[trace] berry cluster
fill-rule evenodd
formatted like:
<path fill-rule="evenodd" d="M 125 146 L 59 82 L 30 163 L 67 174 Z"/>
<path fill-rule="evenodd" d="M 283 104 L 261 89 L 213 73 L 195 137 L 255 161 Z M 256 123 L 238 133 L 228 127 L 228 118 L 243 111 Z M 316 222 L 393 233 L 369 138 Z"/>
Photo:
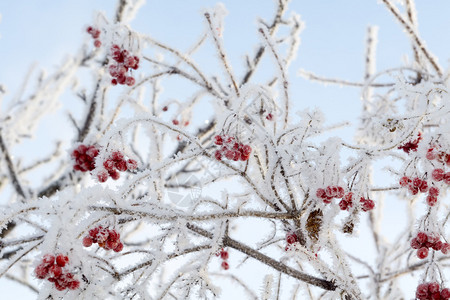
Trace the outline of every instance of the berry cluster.
<path fill-rule="evenodd" d="M 222 160 L 223 156 L 229 160 L 237 161 L 241 160 L 242 161 L 247 161 L 250 157 L 250 155 L 252 150 L 251 146 L 242 144 L 237 142 L 235 138 L 230 136 L 224 135 L 216 135 L 214 139 L 215 139 L 215 144 L 223 147 L 220 149 L 215 151 L 214 157 L 218 160 Z"/>
<path fill-rule="evenodd" d="M 424 232 L 419 232 L 416 237 L 412 239 L 410 244 L 413 249 L 417 249 L 417 254 L 418 258 L 423 259 L 427 257 L 429 252 L 429 247 L 436 251 L 440 251 L 444 254 L 450 253 L 450 244 L 445 242 L 440 241 L 440 238 L 438 234 L 428 234 Z"/>
<path fill-rule="evenodd" d="M 67 272 L 63 269 L 69 261 L 69 257 L 59 254 L 55 257 L 56 256 L 50 254 L 46 254 L 43 258 L 41 263 L 36 267 L 34 271 L 37 278 L 42 279 L 48 278 L 47 280 L 55 284 L 55 288 L 60 291 L 67 289 L 75 290 L 80 287 L 80 282 L 72 277 L 74 277 L 72 273 Z"/>
<path fill-rule="evenodd" d="M 139 67 L 139 58 L 136 56 L 130 55 L 126 49 L 122 49 L 117 45 L 113 44 L 111 48 L 111 53 L 113 60 L 117 63 L 109 65 L 109 72 L 112 77 L 111 84 L 116 85 L 118 84 L 132 86 L 135 84 L 135 79 L 131 76 L 126 76 L 129 71 L 131 74 L 131 70 L 137 70 Z"/>
<path fill-rule="evenodd" d="M 114 230 L 112 230 L 99 226 L 95 228 L 90 230 L 89 229 L 89 234 L 83 238 L 83 247 L 90 247 L 94 243 L 98 243 L 98 245 L 106 250 L 113 250 L 116 252 L 120 252 L 123 248 L 123 244 L 120 240 L 120 234 Z"/>
<path fill-rule="evenodd" d="M 407 176 L 403 176 L 400 180 L 399 182 L 400 186 L 404 187 L 408 187 L 408 188 L 414 196 L 420 192 L 425 193 L 428 191 L 428 182 L 417 177 L 412 179 L 411 178 Z"/>
<path fill-rule="evenodd" d="M 322 199 L 324 203 L 329 204 L 333 198 L 343 198 L 345 193 L 344 190 L 341 186 L 329 186 L 324 189 L 322 188 L 317 189 L 316 194 L 317 197 Z"/>
<path fill-rule="evenodd" d="M 224 270 L 228 270 L 229 269 L 229 265 L 227 261 L 229 257 L 229 255 L 228 251 L 227 251 L 222 248 L 217 254 L 216 252 L 216 256 L 220 257 L 223 261 L 222 260 L 221 266 Z"/>
<path fill-rule="evenodd" d="M 316 194 L 317 197 L 323 200 L 323 202 L 327 204 L 331 203 L 332 199 L 335 198 L 341 199 L 339 206 L 341 210 L 349 210 L 353 205 L 353 193 L 351 192 L 345 193 L 344 189 L 340 186 L 329 186 L 324 189 L 322 188 L 317 189 Z M 362 209 L 365 212 L 373 209 L 375 205 L 373 200 L 368 198 L 360 197 L 360 201 Z"/>
<path fill-rule="evenodd" d="M 450 166 L 450 154 L 447 153 L 442 151 L 437 151 L 433 148 L 429 148 L 426 155 L 426 158 L 431 161 L 433 160 L 437 160 L 437 161 L 445 164 L 448 166 Z"/>
<path fill-rule="evenodd" d="M 94 170 L 95 168 L 95 158 L 98 154 L 99 153 L 98 149 L 94 146 L 79 145 L 72 153 L 71 156 L 75 159 L 75 163 L 73 167 L 74 170 L 85 172 Z"/>
<path fill-rule="evenodd" d="M 416 298 L 419 300 L 446 300 L 450 299 L 450 289 L 446 288 L 441 289 L 439 283 L 435 282 L 430 282 L 428 283 L 423 283 L 418 285 L 416 291 Z"/>
<path fill-rule="evenodd" d="M 353 205 L 353 194 L 354 193 L 350 192 L 346 194 L 345 194 L 341 201 L 339 202 L 339 206 L 341 210 L 349 210 Z M 368 198 L 360 197 L 361 208 L 364 212 L 369 211 L 373 209 L 375 205 L 374 201 Z"/>
<path fill-rule="evenodd" d="M 123 154 L 119 151 L 114 151 L 108 159 L 103 162 L 103 165 L 106 170 L 99 171 L 97 175 L 99 182 L 106 182 L 109 176 L 114 180 L 120 179 L 119 171 L 122 172 L 129 170 L 135 170 L 137 167 L 137 161 L 130 159 L 126 160 Z"/>
<path fill-rule="evenodd" d="M 285 248 L 285 251 L 287 251 L 291 250 L 291 245 L 298 242 L 298 238 L 296 234 L 294 233 L 289 233 L 287 234 L 286 235 L 286 240 L 287 244 Z"/>
<path fill-rule="evenodd" d="M 428 192 L 428 197 L 427 195 L 426 201 L 429 206 L 434 206 L 437 202 L 437 197 L 439 194 L 439 190 L 436 186 L 429 187 L 427 181 L 421 179 L 417 177 L 413 179 L 404 175 L 399 182 L 400 186 L 404 187 L 408 187 L 408 188 L 414 196 L 420 192 L 424 193 Z M 433 179 L 438 178 L 442 174 L 439 170 L 443 170 L 441 169 L 434 170 L 432 175 Z"/>
<path fill-rule="evenodd" d="M 417 151 L 419 142 L 422 138 L 421 134 L 419 131 L 417 139 L 410 141 L 409 141 L 402 145 L 397 148 L 400 149 L 407 153 L 408 153 L 411 151 Z"/>
<path fill-rule="evenodd" d="M 91 26 L 87 27 L 86 31 L 91 35 L 94 40 L 94 46 L 97 48 L 99 48 L 101 45 L 102 44 L 100 40 L 98 39 L 100 35 L 100 30 L 97 29 Z"/>

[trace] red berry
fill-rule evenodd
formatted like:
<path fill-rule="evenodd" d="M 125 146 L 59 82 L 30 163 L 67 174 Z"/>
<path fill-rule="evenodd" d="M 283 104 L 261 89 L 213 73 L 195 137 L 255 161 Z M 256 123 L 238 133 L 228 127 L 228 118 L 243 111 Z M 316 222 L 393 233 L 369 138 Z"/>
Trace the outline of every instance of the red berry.
<path fill-rule="evenodd" d="M 62 254 L 58 254 L 56 258 L 56 262 L 60 267 L 64 267 L 69 261 L 69 260 L 68 256 L 66 256 Z"/>
<path fill-rule="evenodd" d="M 42 279 L 44 279 L 48 274 L 49 270 L 48 270 L 49 268 L 43 264 L 41 264 L 37 266 L 34 271 L 37 278 Z"/>
<path fill-rule="evenodd" d="M 162 109 L 162 111 L 166 112 L 167 110 L 168 112 L 168 107 L 166 106 L 165 105 Z"/>
<path fill-rule="evenodd" d="M 118 83 L 116 79 L 112 79 L 111 82 L 111 84 L 114 86 L 118 84 L 116 83 Z"/>
<path fill-rule="evenodd" d="M 442 298 L 445 300 L 446 300 L 450 299 L 450 289 L 446 288 L 445 288 L 443 289 L 442 289 L 440 293 Z"/>
<path fill-rule="evenodd" d="M 417 250 L 417 255 L 419 259 L 423 259 L 427 257 L 428 255 L 428 248 L 424 247 L 421 248 Z"/>
<path fill-rule="evenodd" d="M 436 153 L 435 153 L 433 148 L 429 149 L 428 150 L 426 156 L 427 159 L 430 160 L 434 160 L 436 157 Z"/>
<path fill-rule="evenodd" d="M 92 26 L 88 26 L 86 30 L 88 34 L 89 32 L 89 34 L 93 31 L 93 27 Z"/>
<path fill-rule="evenodd" d="M 343 198 L 345 194 L 345 193 L 344 189 L 340 186 L 336 187 L 338 188 L 337 196 L 335 197 L 339 198 Z"/>
<path fill-rule="evenodd" d="M 440 288 L 440 286 L 437 282 L 433 282 L 428 284 L 428 290 L 430 293 L 434 293 L 439 292 Z"/>
<path fill-rule="evenodd" d="M 84 237 L 82 242 L 84 247 L 90 247 L 92 245 L 93 241 L 91 237 L 87 236 L 85 237 Z"/>
<path fill-rule="evenodd" d="M 443 243 L 441 250 L 442 253 L 444 254 L 448 254 L 450 251 L 450 244 L 448 243 Z"/>
<path fill-rule="evenodd" d="M 221 266 L 224 270 L 228 270 L 229 268 L 229 264 L 225 261 L 223 261 L 221 265 Z"/>
<path fill-rule="evenodd" d="M 432 248 L 437 251 L 441 250 L 443 246 L 443 245 L 442 241 L 438 241 L 436 242 L 432 245 Z"/>
<path fill-rule="evenodd" d="M 349 206 L 348 207 L 348 202 L 342 199 L 339 203 L 339 206 L 341 210 L 346 210 Z"/>
<path fill-rule="evenodd" d="M 450 172 L 446 172 L 444 175 L 443 179 L 446 184 L 450 185 Z"/>
<path fill-rule="evenodd" d="M 225 153 L 225 157 L 230 160 L 232 160 L 234 157 L 234 151 L 232 150 L 227 150 Z"/>
<path fill-rule="evenodd" d="M 58 277 L 62 274 L 62 270 L 60 266 L 56 264 L 54 265 L 52 265 L 49 269 L 49 274 L 53 275 L 53 277 Z"/>
<path fill-rule="evenodd" d="M 220 252 L 220 256 L 223 260 L 227 260 L 229 257 L 229 255 L 228 251 L 221 250 L 223 251 Z"/>
<path fill-rule="evenodd" d="M 120 171 L 123 172 L 127 170 L 127 162 L 124 160 L 119 160 L 115 162 L 115 166 L 119 172 Z"/>
<path fill-rule="evenodd" d="M 95 29 L 91 31 L 91 34 L 94 39 L 97 39 L 100 35 L 100 30 L 96 29 Z"/>
<path fill-rule="evenodd" d="M 72 290 L 78 289 L 80 285 L 80 282 L 77 280 L 73 280 L 75 281 L 70 281 L 68 285 L 68 288 Z"/>
<path fill-rule="evenodd" d="M 220 161 L 222 159 L 222 155 L 220 151 L 218 150 L 216 150 L 214 154 L 215 158 Z"/>
<path fill-rule="evenodd" d="M 179 125 L 179 121 L 175 119 L 173 120 L 172 121 L 173 125 Z"/>
<path fill-rule="evenodd" d="M 55 256 L 51 255 L 52 254 L 48 254 L 44 255 L 42 262 L 43 265 L 48 267 L 54 264 L 55 260 Z"/>
<path fill-rule="evenodd" d="M 137 165 L 138 167 L 137 161 L 136 161 L 132 159 L 128 159 L 127 164 L 128 171 L 129 170 L 133 170 L 137 169 Z"/>
<path fill-rule="evenodd" d="M 113 249 L 113 251 L 118 252 L 122 251 L 122 250 L 124 246 L 122 243 L 118 243 L 116 247 L 116 248 Z"/>
<path fill-rule="evenodd" d="M 96 39 L 94 42 L 94 46 L 97 48 L 99 48 L 101 45 L 102 44 L 100 40 Z"/>
<path fill-rule="evenodd" d="M 417 249 L 421 248 L 421 245 L 423 245 L 419 242 L 417 238 L 413 238 L 410 243 L 410 244 L 413 249 Z"/>
<path fill-rule="evenodd" d="M 439 194 L 439 189 L 435 187 L 431 187 L 429 190 L 429 195 L 432 196 L 438 196 Z"/>
<path fill-rule="evenodd" d="M 108 173 L 104 171 L 99 171 L 97 175 L 98 181 L 102 183 L 107 181 L 108 177 Z"/>
<path fill-rule="evenodd" d="M 298 239 L 295 233 L 290 233 L 286 235 L 286 240 L 288 244 L 292 244 L 297 242 L 298 240 Z"/>
<path fill-rule="evenodd" d="M 273 120 L 273 116 L 270 112 L 266 117 L 267 120 L 272 121 Z"/>
<path fill-rule="evenodd" d="M 422 244 L 426 242 L 427 242 L 428 238 L 428 235 L 424 232 L 420 232 L 418 233 L 416 238 L 419 243 Z"/>
<path fill-rule="evenodd" d="M 429 241 L 432 245 L 433 244 L 439 241 L 440 239 L 440 238 L 439 234 L 435 233 L 432 233 L 428 235 L 428 243 Z"/>
<path fill-rule="evenodd" d="M 431 298 L 429 299 L 434 300 L 439 300 L 441 299 L 439 290 L 438 292 L 432 293 Z"/>
<path fill-rule="evenodd" d="M 222 136 L 218 135 L 217 134 L 214 138 L 215 141 L 213 142 L 217 145 L 222 145 L 223 143 L 223 141 Z"/>
<path fill-rule="evenodd" d="M 134 77 L 128 76 L 130 77 L 126 77 L 126 84 L 129 86 L 133 86 L 135 84 L 135 80 Z"/>
<path fill-rule="evenodd" d="M 373 209 L 375 205 L 373 200 L 369 199 L 367 199 L 361 198 L 365 200 L 363 201 L 362 202 L 362 210 L 364 211 L 368 211 Z"/>
<path fill-rule="evenodd" d="M 404 187 L 408 185 L 408 184 L 411 180 L 410 181 L 409 177 L 405 176 L 403 176 L 400 180 L 399 182 L 400 186 Z"/>
<path fill-rule="evenodd" d="M 420 184 L 419 188 L 422 193 L 424 193 L 428 191 L 428 185 L 426 181 L 422 180 Z"/>
<path fill-rule="evenodd" d="M 317 197 L 322 198 L 326 197 L 326 191 L 324 189 L 320 188 L 318 190 L 317 188 L 316 195 Z"/>
<path fill-rule="evenodd" d="M 430 206 L 434 206 L 437 202 L 437 197 L 429 195 L 428 195 L 426 199 L 427 204 Z"/>
<path fill-rule="evenodd" d="M 444 177 L 444 170 L 442 169 L 436 169 L 432 171 L 432 178 L 437 181 L 442 181 Z"/>

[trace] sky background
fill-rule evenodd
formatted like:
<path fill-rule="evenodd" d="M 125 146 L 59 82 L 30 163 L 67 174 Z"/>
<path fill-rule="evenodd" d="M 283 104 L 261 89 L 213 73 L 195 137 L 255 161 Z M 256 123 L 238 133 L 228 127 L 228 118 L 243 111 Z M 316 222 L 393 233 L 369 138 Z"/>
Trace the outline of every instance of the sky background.
<path fill-rule="evenodd" d="M 410 43 L 399 25 L 383 5 L 374 0 L 329 0 L 315 1 L 293 0 L 289 7 L 288 16 L 292 10 L 299 13 L 306 26 L 301 35 L 301 43 L 297 58 L 290 67 L 291 97 L 294 106 L 298 109 L 317 106 L 323 110 L 329 123 L 349 121 L 357 126 L 356 116 L 360 113 L 359 90 L 355 88 L 327 86 L 308 81 L 296 75 L 300 68 L 328 77 L 334 77 L 361 82 L 364 72 L 364 57 L 367 25 L 379 26 L 376 70 L 380 70 L 400 66 L 405 56 L 411 59 Z M 0 84 L 6 86 L 8 93 L 0 106 L 2 110 L 17 91 L 29 67 L 33 64 L 50 71 L 63 62 L 67 56 L 77 51 L 83 41 L 89 38 L 84 31 L 87 25 L 91 24 L 96 11 L 102 11 L 112 19 L 115 8 L 115 1 L 97 0 L 58 1 L 50 0 L 35 1 L 31 0 L 10 1 L 2 0 L 0 4 Z M 162 0 L 156 1 L 147 1 L 130 25 L 134 30 L 145 33 L 177 49 L 187 50 L 206 29 L 202 9 L 213 7 L 216 2 L 203 0 Z M 222 1 L 229 13 L 225 20 L 224 44 L 237 77 L 241 79 L 244 68 L 244 54 L 253 54 L 260 41 L 257 33 L 257 17 L 271 22 L 276 1 L 268 0 Z M 450 51 L 450 36 L 448 32 L 450 25 L 450 0 L 417 0 L 417 5 L 420 35 L 446 70 Z M 15 289 L 10 281 L 0 280 L 0 287 L 3 291 L 12 292 L 6 299 L 33 299 L 24 288 Z M 195 57 L 205 69 L 213 72 L 219 69 L 216 57 L 200 53 Z M 403 208 L 401 203 L 386 212 L 386 229 L 396 225 L 398 213 Z M 352 129 L 345 129 L 334 133 L 351 142 Z M 182 91 L 175 89 L 168 94 L 182 96 Z M 62 128 L 55 128 L 55 134 L 61 134 Z"/>

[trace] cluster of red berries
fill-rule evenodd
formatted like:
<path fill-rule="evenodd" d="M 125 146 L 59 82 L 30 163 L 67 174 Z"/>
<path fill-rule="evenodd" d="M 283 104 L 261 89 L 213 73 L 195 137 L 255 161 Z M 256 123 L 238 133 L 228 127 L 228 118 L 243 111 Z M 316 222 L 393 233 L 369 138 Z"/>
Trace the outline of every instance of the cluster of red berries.
<path fill-rule="evenodd" d="M 67 272 L 63 269 L 69 261 L 68 257 L 62 254 L 59 254 L 56 256 L 49 254 L 44 255 L 41 263 L 36 267 L 34 271 L 37 278 L 42 279 L 48 278 L 47 280 L 55 284 L 55 288 L 60 291 L 67 289 L 67 288 L 73 290 L 79 288 L 80 284 L 79 280 L 73 279 L 74 275 L 71 273 Z"/>
<path fill-rule="evenodd" d="M 431 161 L 434 160 L 436 160 L 442 163 L 444 163 L 448 166 L 450 166 L 450 154 L 446 153 L 442 151 L 437 151 L 433 148 L 429 148 L 426 155 L 426 158 Z"/>
<path fill-rule="evenodd" d="M 411 151 L 417 151 L 419 142 L 421 141 L 422 137 L 420 132 L 419 131 L 417 139 L 410 141 L 409 141 L 402 145 L 397 148 L 400 149 L 407 153 L 408 153 Z"/>
<path fill-rule="evenodd" d="M 95 168 L 95 157 L 98 155 L 99 151 L 94 145 L 88 146 L 84 145 L 80 145 L 72 152 L 71 156 L 75 159 L 75 163 L 73 167 L 74 170 L 85 172 L 94 170 Z"/>
<path fill-rule="evenodd" d="M 286 234 L 286 240 L 287 244 L 285 248 L 285 251 L 287 251 L 291 250 L 291 245 L 298 242 L 298 238 L 296 234 L 291 232 L 291 233 Z"/>
<path fill-rule="evenodd" d="M 432 179 L 439 182 L 440 181 L 444 181 L 446 184 L 450 185 L 450 172 L 446 172 L 442 169 L 441 168 L 437 168 L 432 171 Z"/>
<path fill-rule="evenodd" d="M 450 299 L 450 289 L 446 288 L 441 289 L 439 283 L 435 282 L 428 282 L 430 283 L 425 283 L 419 284 L 416 290 L 416 298 L 419 300 L 446 300 Z"/>
<path fill-rule="evenodd" d="M 224 270 L 228 270 L 229 269 L 229 265 L 227 261 L 229 257 L 229 255 L 228 251 L 227 251 L 222 248 L 219 252 L 216 253 L 216 256 L 220 257 L 223 261 L 222 260 L 221 266 Z"/>
<path fill-rule="evenodd" d="M 429 252 L 429 247 L 436 251 L 440 251 L 444 254 L 450 253 L 450 244 L 445 242 L 440 241 L 440 238 L 438 234 L 427 234 L 424 232 L 419 232 L 416 237 L 412 239 L 410 244 L 413 249 L 417 249 L 417 254 L 418 258 L 423 259 L 427 257 Z"/>
<path fill-rule="evenodd" d="M 324 203 L 329 204 L 333 198 L 340 198 L 344 197 L 345 192 L 343 188 L 340 186 L 329 186 L 324 189 L 322 188 L 317 189 L 316 194 L 317 197 L 322 199 Z"/>
<path fill-rule="evenodd" d="M 114 151 L 108 159 L 103 162 L 103 165 L 106 170 L 99 171 L 97 175 L 99 182 L 106 182 L 109 176 L 114 180 L 120 179 L 119 171 L 122 172 L 129 170 L 135 170 L 137 167 L 137 163 L 135 160 L 131 159 L 126 160 L 123 154 L 119 151 Z"/>
<path fill-rule="evenodd" d="M 317 197 L 323 200 L 323 202 L 327 204 L 331 203 L 333 198 L 338 198 L 338 199 L 342 198 L 340 202 L 339 201 L 339 206 L 341 210 L 349 210 L 353 205 L 353 193 L 351 192 L 345 193 L 343 187 L 339 186 L 329 186 L 324 189 L 322 188 L 317 189 L 316 194 Z M 375 205 L 374 201 L 368 198 L 360 197 L 361 206 L 363 211 L 368 211 L 373 209 Z"/>
<path fill-rule="evenodd" d="M 120 234 L 114 230 L 112 230 L 99 226 L 95 228 L 90 230 L 89 229 L 89 234 L 83 238 L 83 247 L 90 247 L 94 243 L 98 243 L 98 245 L 106 250 L 112 250 L 116 252 L 120 252 L 123 248 L 123 244 L 120 240 Z"/>
<path fill-rule="evenodd" d="M 346 194 L 345 194 L 343 198 L 339 203 L 339 206 L 341 210 L 349 210 L 353 205 L 353 194 L 354 193 L 350 192 Z M 374 201 L 368 198 L 360 197 L 361 208 L 364 212 L 372 210 L 375 206 L 375 205 Z"/>
<path fill-rule="evenodd" d="M 87 27 L 86 31 L 91 35 L 94 40 L 94 46 L 97 48 L 99 48 L 101 45 L 102 44 L 100 40 L 98 39 L 100 35 L 100 30 L 97 29 L 91 26 Z"/>
<path fill-rule="evenodd" d="M 111 48 L 111 53 L 113 60 L 117 63 L 109 65 L 109 72 L 112 77 L 111 84 L 116 85 L 118 84 L 132 86 L 135 84 L 135 79 L 131 76 L 127 76 L 127 73 L 132 70 L 137 70 L 139 67 L 139 58 L 136 56 L 130 55 L 126 49 L 122 49 L 117 45 L 113 44 Z"/>
<path fill-rule="evenodd" d="M 439 194 L 439 190 L 436 186 L 429 187 L 427 181 L 421 179 L 417 177 L 413 179 L 407 176 L 403 176 L 400 180 L 399 182 L 400 186 L 404 187 L 408 187 L 408 188 L 414 196 L 420 192 L 424 193 L 428 192 L 428 197 L 427 195 L 426 201 L 429 206 L 434 206 L 437 202 L 437 197 Z M 433 173 L 432 177 L 434 178 L 437 173 L 433 171 Z M 437 169 L 435 170 L 439 170 L 441 169 Z"/>
<path fill-rule="evenodd" d="M 215 145 L 222 146 L 221 149 L 216 150 L 214 155 L 216 159 L 220 161 L 224 157 L 230 160 L 237 161 L 241 160 L 242 161 L 247 161 L 250 157 L 252 149 L 250 145 L 246 145 L 237 142 L 235 138 L 230 136 L 224 135 L 216 135 L 214 139 L 215 139 Z"/>

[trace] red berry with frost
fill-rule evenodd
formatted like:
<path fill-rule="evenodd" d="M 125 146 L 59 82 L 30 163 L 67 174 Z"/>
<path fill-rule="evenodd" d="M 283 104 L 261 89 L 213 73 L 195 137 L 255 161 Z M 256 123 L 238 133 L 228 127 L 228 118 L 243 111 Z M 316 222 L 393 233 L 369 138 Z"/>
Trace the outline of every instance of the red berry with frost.
<path fill-rule="evenodd" d="M 223 260 L 227 260 L 229 258 L 229 254 L 228 251 L 223 250 L 220 252 L 220 256 Z"/>
<path fill-rule="evenodd" d="M 432 248 L 437 251 L 440 251 L 442 249 L 443 245 L 442 241 L 438 241 L 436 242 L 432 245 Z"/>
<path fill-rule="evenodd" d="M 428 238 L 428 235 L 424 232 L 420 232 L 418 233 L 416 238 L 419 243 L 422 244 L 426 242 L 427 242 Z"/>
<path fill-rule="evenodd" d="M 411 181 L 409 178 L 410 177 L 404 176 L 400 179 L 399 183 L 400 185 L 400 186 L 404 187 L 408 185 Z"/>
<path fill-rule="evenodd" d="M 410 243 L 410 244 L 413 249 L 417 249 L 421 248 L 422 245 L 423 244 L 419 242 L 417 238 L 413 238 Z"/>
<path fill-rule="evenodd" d="M 421 248 L 417 250 L 417 255 L 419 259 L 423 259 L 427 257 L 428 256 L 428 252 L 429 252 L 428 248 L 424 247 L 421 247 Z"/>
<path fill-rule="evenodd" d="M 426 199 L 427 204 L 430 206 L 434 206 L 437 202 L 437 197 L 429 195 L 428 195 Z"/>
<path fill-rule="evenodd" d="M 79 288 L 80 284 L 81 283 L 77 280 L 73 280 L 75 281 L 71 281 L 68 283 L 68 287 L 70 290 L 74 290 Z"/>
<path fill-rule="evenodd" d="M 168 107 L 166 106 L 165 105 L 162 109 L 162 111 L 166 112 L 167 110 L 168 112 Z"/>
<path fill-rule="evenodd" d="M 124 246 L 123 244 L 119 242 L 115 248 L 113 250 L 114 252 L 118 252 L 122 251 Z"/>
<path fill-rule="evenodd" d="M 222 145 L 223 143 L 223 141 L 222 136 L 218 135 L 217 134 L 214 138 L 214 143 L 217 145 Z"/>
<path fill-rule="evenodd" d="M 48 274 L 49 270 L 47 269 L 50 269 L 43 264 L 41 264 L 37 266 L 36 267 L 34 271 L 35 275 L 38 279 L 44 279 Z"/>
<path fill-rule="evenodd" d="M 450 289 L 446 288 L 442 289 L 440 293 L 442 298 L 444 299 L 442 300 L 446 300 L 450 299 Z"/>
<path fill-rule="evenodd" d="M 350 206 L 348 206 L 348 202 L 342 199 L 339 203 L 339 206 L 341 210 L 348 210 L 346 209 Z"/>
<path fill-rule="evenodd" d="M 337 196 L 335 197 L 339 198 L 343 198 L 345 194 L 345 193 L 344 189 L 340 186 L 336 187 L 338 188 Z"/>
<path fill-rule="evenodd" d="M 128 159 L 127 162 L 127 166 L 128 170 L 133 170 L 137 169 L 138 164 L 136 163 L 138 162 L 132 159 Z"/>
<path fill-rule="evenodd" d="M 428 185 L 426 181 L 422 180 L 419 186 L 420 192 L 424 193 L 428 191 Z"/>
<path fill-rule="evenodd" d="M 229 264 L 225 261 L 223 261 L 221 265 L 221 266 L 224 270 L 228 270 L 229 268 Z"/>
<path fill-rule="evenodd" d="M 66 256 L 62 254 L 58 254 L 56 257 L 56 262 L 58 266 L 63 267 L 69 262 L 69 260 L 68 256 Z"/>
<path fill-rule="evenodd" d="M 434 293 L 439 292 L 440 288 L 439 284 L 437 282 L 433 282 L 428 284 L 428 290 L 430 293 Z"/>
<path fill-rule="evenodd" d="M 125 82 L 128 86 L 132 86 L 135 84 L 135 80 L 134 77 L 130 76 L 128 77 L 126 77 L 126 82 Z"/>
<path fill-rule="evenodd" d="M 214 154 L 214 155 L 217 160 L 221 161 L 222 157 L 222 155 L 220 151 L 218 150 L 216 150 Z"/>
<path fill-rule="evenodd" d="M 450 253 L 450 244 L 448 243 L 443 243 L 441 250 L 441 251 L 443 254 L 447 254 Z"/>
<path fill-rule="evenodd" d="M 94 42 L 94 46 L 97 48 L 101 47 L 102 44 L 100 40 L 96 39 Z"/>
<path fill-rule="evenodd" d="M 120 177 L 119 171 L 118 173 L 116 170 L 110 170 L 112 171 L 108 171 L 109 176 L 114 180 L 118 180 Z"/>
<path fill-rule="evenodd" d="M 83 238 L 83 242 L 82 242 L 84 247 L 90 247 L 93 243 L 93 241 L 91 237 L 87 236 Z"/>
<path fill-rule="evenodd" d="M 123 172 L 127 170 L 127 162 L 124 160 L 119 160 L 115 162 L 115 166 L 119 172 L 120 171 Z"/>
<path fill-rule="evenodd" d="M 322 198 L 326 197 L 326 191 L 324 189 L 320 188 L 318 190 L 317 188 L 316 195 L 317 197 Z"/>
<path fill-rule="evenodd" d="M 44 255 L 42 262 L 45 266 L 50 266 L 54 264 L 55 260 L 55 256 L 54 256 L 50 254 L 45 254 L 47 255 Z"/>
<path fill-rule="evenodd" d="M 62 274 L 62 270 L 60 266 L 56 264 L 52 265 L 49 269 L 49 274 L 53 276 L 54 277 L 58 277 Z"/>
<path fill-rule="evenodd" d="M 439 194 L 439 189 L 435 187 L 431 187 L 429 190 L 429 195 L 434 196 L 438 196 Z"/>
<path fill-rule="evenodd" d="M 286 235 L 286 241 L 288 244 L 292 244 L 297 242 L 298 240 L 298 239 L 295 233 L 290 233 Z"/>
<path fill-rule="evenodd" d="M 99 171 L 97 175 L 98 181 L 101 183 L 103 183 L 107 181 L 108 177 L 108 173 L 104 171 Z"/>
<path fill-rule="evenodd" d="M 450 172 L 446 172 L 443 177 L 443 181 L 448 185 L 450 185 Z"/>
<path fill-rule="evenodd" d="M 273 116 L 270 112 L 266 117 L 266 118 L 268 121 L 272 121 L 273 120 Z"/>
<path fill-rule="evenodd" d="M 173 125 L 179 125 L 179 121 L 175 119 L 173 120 L 172 121 Z"/>

